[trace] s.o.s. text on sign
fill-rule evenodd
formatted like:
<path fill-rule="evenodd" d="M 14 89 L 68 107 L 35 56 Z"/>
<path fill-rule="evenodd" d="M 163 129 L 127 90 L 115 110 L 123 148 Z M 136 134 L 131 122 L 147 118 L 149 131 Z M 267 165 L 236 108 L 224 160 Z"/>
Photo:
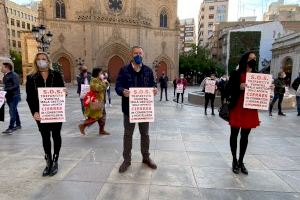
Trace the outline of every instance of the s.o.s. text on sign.
<path fill-rule="evenodd" d="M 149 122 L 154 122 L 154 97 L 153 88 L 129 88 L 130 93 L 129 98 L 129 107 L 130 123 Z"/>
<path fill-rule="evenodd" d="M 41 119 L 41 123 L 47 123 L 64 122 L 66 121 L 65 106 L 66 89 L 64 88 L 56 87 L 58 88 L 38 88 L 39 104 L 39 111 Z"/>
<path fill-rule="evenodd" d="M 252 109 L 267 110 L 268 110 L 270 100 L 271 92 L 272 76 L 267 74 L 251 73 L 247 73 L 246 78 L 246 84 L 244 100 L 244 108 Z"/>

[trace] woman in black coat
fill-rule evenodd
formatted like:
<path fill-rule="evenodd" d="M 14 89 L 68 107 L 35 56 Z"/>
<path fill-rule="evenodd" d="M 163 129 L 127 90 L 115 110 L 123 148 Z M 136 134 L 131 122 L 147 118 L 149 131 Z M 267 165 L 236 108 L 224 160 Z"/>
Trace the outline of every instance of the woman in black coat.
<path fill-rule="evenodd" d="M 245 166 L 243 161 L 246 151 L 248 144 L 248 137 L 251 131 L 251 129 L 256 128 L 260 124 L 259 120 L 258 111 L 254 109 L 248 109 L 243 107 L 245 88 L 247 87 L 245 83 L 247 73 L 252 73 L 256 72 L 257 63 L 256 62 L 256 57 L 254 52 L 248 52 L 243 55 L 240 60 L 238 69 L 232 72 L 227 85 L 226 91 L 228 91 L 229 111 L 229 124 L 231 128 L 230 143 L 231 150 L 233 159 L 232 166 L 232 171 L 237 175 L 240 171 L 245 174 L 248 174 L 248 171 Z M 241 135 L 239 156 L 239 160 L 237 160 L 237 154 L 236 156 L 237 148 L 237 139 L 240 132 Z"/>
<path fill-rule="evenodd" d="M 39 112 L 38 88 L 43 87 L 64 87 L 64 82 L 60 73 L 55 71 L 53 71 L 51 62 L 49 57 L 47 53 L 41 52 L 36 55 L 33 66 L 33 71 L 27 77 L 26 87 L 27 99 L 26 99 L 32 114 L 33 118 L 35 119 L 42 137 L 44 151 L 45 153 L 46 167 L 43 172 L 43 176 L 52 176 L 56 174 L 58 170 L 58 159 L 62 141 L 61 138 L 61 131 L 62 123 L 40 123 L 41 120 Z M 54 153 L 52 158 L 51 147 L 51 135 L 52 135 L 54 146 Z"/>

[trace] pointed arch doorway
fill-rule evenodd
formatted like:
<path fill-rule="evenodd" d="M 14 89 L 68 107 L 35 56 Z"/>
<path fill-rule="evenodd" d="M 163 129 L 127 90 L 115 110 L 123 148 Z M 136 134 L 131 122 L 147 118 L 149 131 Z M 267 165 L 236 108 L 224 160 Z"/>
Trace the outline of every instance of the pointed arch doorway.
<path fill-rule="evenodd" d="M 120 70 L 125 64 L 124 60 L 120 57 L 121 56 L 116 55 L 112 57 L 111 57 L 108 63 L 108 70 L 109 78 L 111 82 L 116 82 L 117 77 Z"/>
<path fill-rule="evenodd" d="M 72 80 L 70 79 L 72 79 L 71 74 L 71 66 L 70 62 L 67 58 L 63 57 L 60 57 L 58 61 L 58 63 L 62 66 L 63 70 L 64 80 L 66 83 L 71 83 Z"/>
<path fill-rule="evenodd" d="M 156 75 L 158 80 L 162 75 L 163 71 L 165 74 L 166 75 L 168 75 L 168 68 L 166 62 L 162 61 L 160 61 L 157 68 L 156 69 Z"/>

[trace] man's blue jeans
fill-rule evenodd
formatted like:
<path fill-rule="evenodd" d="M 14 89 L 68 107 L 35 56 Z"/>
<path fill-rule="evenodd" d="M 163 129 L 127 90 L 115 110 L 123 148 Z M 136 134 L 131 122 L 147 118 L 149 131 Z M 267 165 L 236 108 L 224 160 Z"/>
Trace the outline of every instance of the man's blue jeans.
<path fill-rule="evenodd" d="M 299 115 L 300 113 L 300 96 L 296 96 L 297 107 L 297 111 Z"/>
<path fill-rule="evenodd" d="M 15 96 L 11 97 L 7 99 L 7 103 L 9 107 L 10 121 L 9 129 L 12 129 L 16 126 L 14 125 L 18 126 L 21 126 L 21 124 L 17 108 L 18 104 L 21 99 L 20 100 L 20 96 Z"/>

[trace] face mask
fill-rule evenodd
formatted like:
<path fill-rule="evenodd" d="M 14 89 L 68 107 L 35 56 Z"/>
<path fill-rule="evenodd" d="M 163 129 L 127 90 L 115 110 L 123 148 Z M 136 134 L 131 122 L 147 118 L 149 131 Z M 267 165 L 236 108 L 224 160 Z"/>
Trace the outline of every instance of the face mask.
<path fill-rule="evenodd" d="M 102 74 L 100 74 L 100 79 L 103 80 L 104 80 L 105 76 Z"/>
<path fill-rule="evenodd" d="M 83 75 L 84 74 L 87 73 L 87 70 L 82 70 Z"/>
<path fill-rule="evenodd" d="M 247 63 L 250 68 L 255 69 L 257 65 L 257 64 L 256 60 L 252 59 L 253 60 L 248 61 L 248 63 Z"/>
<path fill-rule="evenodd" d="M 182 76 L 179 78 L 183 79 L 185 77 Z"/>
<path fill-rule="evenodd" d="M 137 56 L 133 56 L 135 57 L 133 58 L 135 63 L 139 65 L 140 64 L 142 63 L 142 59 L 144 59 L 139 55 L 135 55 Z"/>
<path fill-rule="evenodd" d="M 48 62 L 44 60 L 37 60 L 36 62 L 38 67 L 42 69 L 44 69 L 48 68 Z"/>

